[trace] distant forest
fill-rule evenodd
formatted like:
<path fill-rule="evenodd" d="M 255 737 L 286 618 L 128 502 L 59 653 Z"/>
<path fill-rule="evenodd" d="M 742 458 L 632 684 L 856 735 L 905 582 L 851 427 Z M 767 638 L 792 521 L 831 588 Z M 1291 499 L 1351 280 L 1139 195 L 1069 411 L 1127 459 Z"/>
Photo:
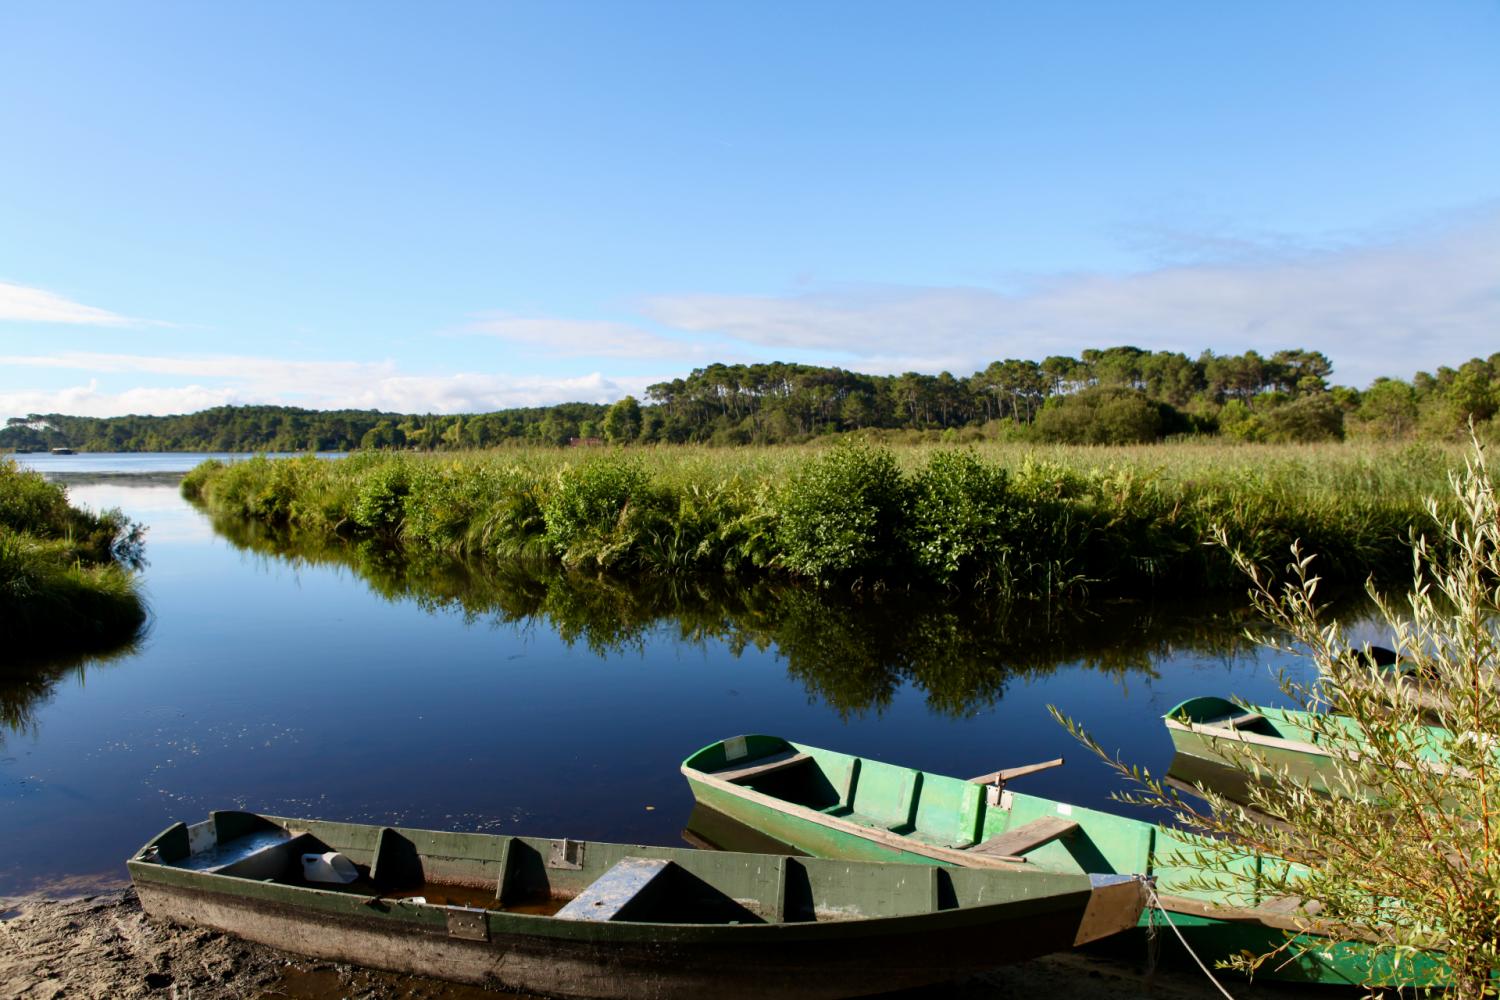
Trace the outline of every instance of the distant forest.
<path fill-rule="evenodd" d="M 710 365 L 683 378 L 648 386 L 644 402 L 628 396 L 612 405 L 573 403 L 459 415 L 419 415 L 356 410 L 322 411 L 275 406 L 223 406 L 187 415 L 93 418 L 44 413 L 10 418 L 0 433 L 0 450 L 41 450 L 65 446 L 80 451 L 292 451 L 388 448 L 428 450 L 482 448 L 508 444 L 561 445 L 580 442 L 749 444 L 795 442 L 851 430 L 963 440 L 991 437 L 1066 443 L 1129 443 L 1192 435 L 1217 435 L 1241 441 L 1314 442 L 1355 436 L 1379 438 L 1452 437 L 1473 422 L 1487 431 L 1500 403 L 1500 354 L 1416 375 L 1409 381 L 1382 377 L 1364 391 L 1329 384 L 1333 365 L 1320 351 L 1284 350 L 1273 355 L 1153 352 L 1127 346 L 1083 351 L 1081 357 L 1052 356 L 1042 361 L 1004 360 L 962 379 L 949 373 L 873 376 L 836 368 L 794 364 Z"/>

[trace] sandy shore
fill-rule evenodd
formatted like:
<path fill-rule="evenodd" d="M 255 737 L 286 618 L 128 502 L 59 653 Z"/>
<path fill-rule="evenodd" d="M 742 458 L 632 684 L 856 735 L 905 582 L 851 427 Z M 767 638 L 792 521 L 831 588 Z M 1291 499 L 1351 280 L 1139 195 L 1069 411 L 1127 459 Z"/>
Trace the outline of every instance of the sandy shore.
<path fill-rule="evenodd" d="M 161 924 L 146 919 L 133 892 L 128 889 L 70 900 L 13 900 L 0 904 L 0 912 L 15 914 L 0 923 L 0 997 L 29 1000 L 157 998 L 175 1000 L 468 1000 L 497 995 L 483 989 L 299 958 L 206 930 Z M 1220 996 L 1197 970 L 1161 967 L 1148 977 L 1140 968 L 1141 962 L 1122 956 L 1070 953 L 1010 966 L 960 984 L 903 994 L 903 998 L 957 998 L 961 1000 L 1062 1000 L 1152 998 L 1159 1000 L 1206 1000 Z M 1293 989 L 1228 980 L 1234 997 L 1300 998 L 1319 997 L 1328 1000 L 1359 995 L 1353 991 Z"/>

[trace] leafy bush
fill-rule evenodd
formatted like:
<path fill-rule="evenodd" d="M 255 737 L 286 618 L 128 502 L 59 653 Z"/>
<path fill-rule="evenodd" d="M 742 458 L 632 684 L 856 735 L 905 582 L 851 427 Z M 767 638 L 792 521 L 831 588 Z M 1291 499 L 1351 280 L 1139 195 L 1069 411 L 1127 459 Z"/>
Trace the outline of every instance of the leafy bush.
<path fill-rule="evenodd" d="M 142 528 L 114 509 L 97 514 L 71 506 L 62 487 L 46 481 L 40 474 L 21 470 L 10 460 L 0 460 L 0 644 L 13 653 L 26 654 L 44 647 L 60 654 L 91 650 L 129 641 L 137 632 L 147 616 L 135 576 L 127 570 L 142 563 Z"/>
<path fill-rule="evenodd" d="M 1344 436 L 1344 412 L 1327 393 L 1300 397 L 1268 411 L 1263 418 L 1266 440 L 1274 442 L 1297 442 L 1301 443 L 1342 440 Z"/>
<path fill-rule="evenodd" d="M 349 511 L 349 519 L 360 528 L 372 532 L 396 536 L 404 520 L 406 500 L 411 488 L 411 474 L 405 462 L 397 460 L 373 466 L 366 470 L 357 482 L 355 499 Z"/>
<path fill-rule="evenodd" d="M 901 536 L 903 513 L 911 491 L 890 450 L 844 444 L 813 461 L 791 479 L 782 495 L 778 530 L 782 564 L 795 573 L 825 581 L 844 576 L 879 573 L 894 568 L 904 559 L 905 549 Z"/>
<path fill-rule="evenodd" d="M 1159 439 L 1162 427 L 1161 407 L 1139 391 L 1116 386 L 1095 386 L 1068 396 L 1053 397 L 1036 416 L 1036 433 L 1044 441 L 1073 444 L 1122 444 L 1150 442 Z"/>
<path fill-rule="evenodd" d="M 915 564 L 948 585 L 964 581 L 983 581 L 1004 564 L 1010 544 L 1007 534 L 1013 512 L 1007 487 L 1009 477 L 1003 468 L 985 463 L 971 452 L 946 450 L 935 452 L 914 480 L 906 534 Z"/>
<path fill-rule="evenodd" d="M 552 493 L 542 505 L 546 540 L 566 564 L 614 565 L 624 561 L 640 538 L 639 530 L 660 505 L 660 498 L 652 488 L 650 479 L 638 462 L 612 456 L 565 469 L 559 473 Z"/>

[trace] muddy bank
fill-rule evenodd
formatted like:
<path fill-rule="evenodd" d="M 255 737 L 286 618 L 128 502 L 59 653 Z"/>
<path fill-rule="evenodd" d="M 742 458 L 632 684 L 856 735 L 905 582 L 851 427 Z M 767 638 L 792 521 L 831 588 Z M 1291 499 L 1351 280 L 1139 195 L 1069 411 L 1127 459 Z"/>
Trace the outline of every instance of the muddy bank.
<path fill-rule="evenodd" d="M 157 923 L 146 919 L 133 892 L 127 889 L 79 899 L 0 901 L 0 914 L 13 914 L 0 922 L 0 997 L 21 1000 L 132 1000 L 137 997 L 164 1000 L 474 1000 L 498 995 L 489 990 L 299 958 L 206 930 Z M 1218 995 L 1199 972 L 1163 967 L 1148 977 L 1127 957 L 1072 953 L 1007 967 L 963 983 L 901 994 L 904 999 L 1027 1000 L 1044 995 L 1051 1000 L 1128 1000 L 1150 997 L 1160 1000 L 1207 1000 Z M 1230 981 L 1235 997 L 1297 998 L 1316 996 L 1328 1000 L 1357 994 L 1340 991 L 1295 990 Z"/>

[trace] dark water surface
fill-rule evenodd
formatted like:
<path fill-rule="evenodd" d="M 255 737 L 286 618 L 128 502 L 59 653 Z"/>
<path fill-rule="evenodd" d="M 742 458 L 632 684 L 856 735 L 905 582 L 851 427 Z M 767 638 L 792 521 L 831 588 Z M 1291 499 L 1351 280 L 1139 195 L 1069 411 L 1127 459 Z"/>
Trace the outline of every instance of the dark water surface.
<path fill-rule="evenodd" d="M 679 845 L 692 802 L 677 765 L 694 749 L 731 734 L 763 732 L 946 773 L 965 775 L 1066 755 L 1066 767 L 1026 779 L 1028 792 L 1106 808 L 1118 781 L 1049 719 L 1048 702 L 1085 722 L 1102 744 L 1162 774 L 1172 754 L 1160 716 L 1186 696 L 1221 692 L 1276 702 L 1271 660 L 1236 637 L 1248 620 L 1242 610 L 1118 603 L 1083 610 L 999 609 L 903 595 L 863 601 L 801 589 L 674 583 L 642 587 L 509 569 L 480 572 L 444 563 L 405 567 L 370 551 L 322 551 L 226 525 L 222 534 L 159 474 L 189 467 L 201 456 L 168 456 L 156 463 L 92 456 L 30 456 L 50 474 L 138 471 L 156 476 L 67 479 L 73 500 L 94 507 L 118 506 L 148 525 L 146 591 L 153 611 L 150 632 L 135 648 L 111 659 L 0 677 L 0 895 L 121 880 L 124 857 L 168 824 L 224 807 L 422 827 Z"/>

